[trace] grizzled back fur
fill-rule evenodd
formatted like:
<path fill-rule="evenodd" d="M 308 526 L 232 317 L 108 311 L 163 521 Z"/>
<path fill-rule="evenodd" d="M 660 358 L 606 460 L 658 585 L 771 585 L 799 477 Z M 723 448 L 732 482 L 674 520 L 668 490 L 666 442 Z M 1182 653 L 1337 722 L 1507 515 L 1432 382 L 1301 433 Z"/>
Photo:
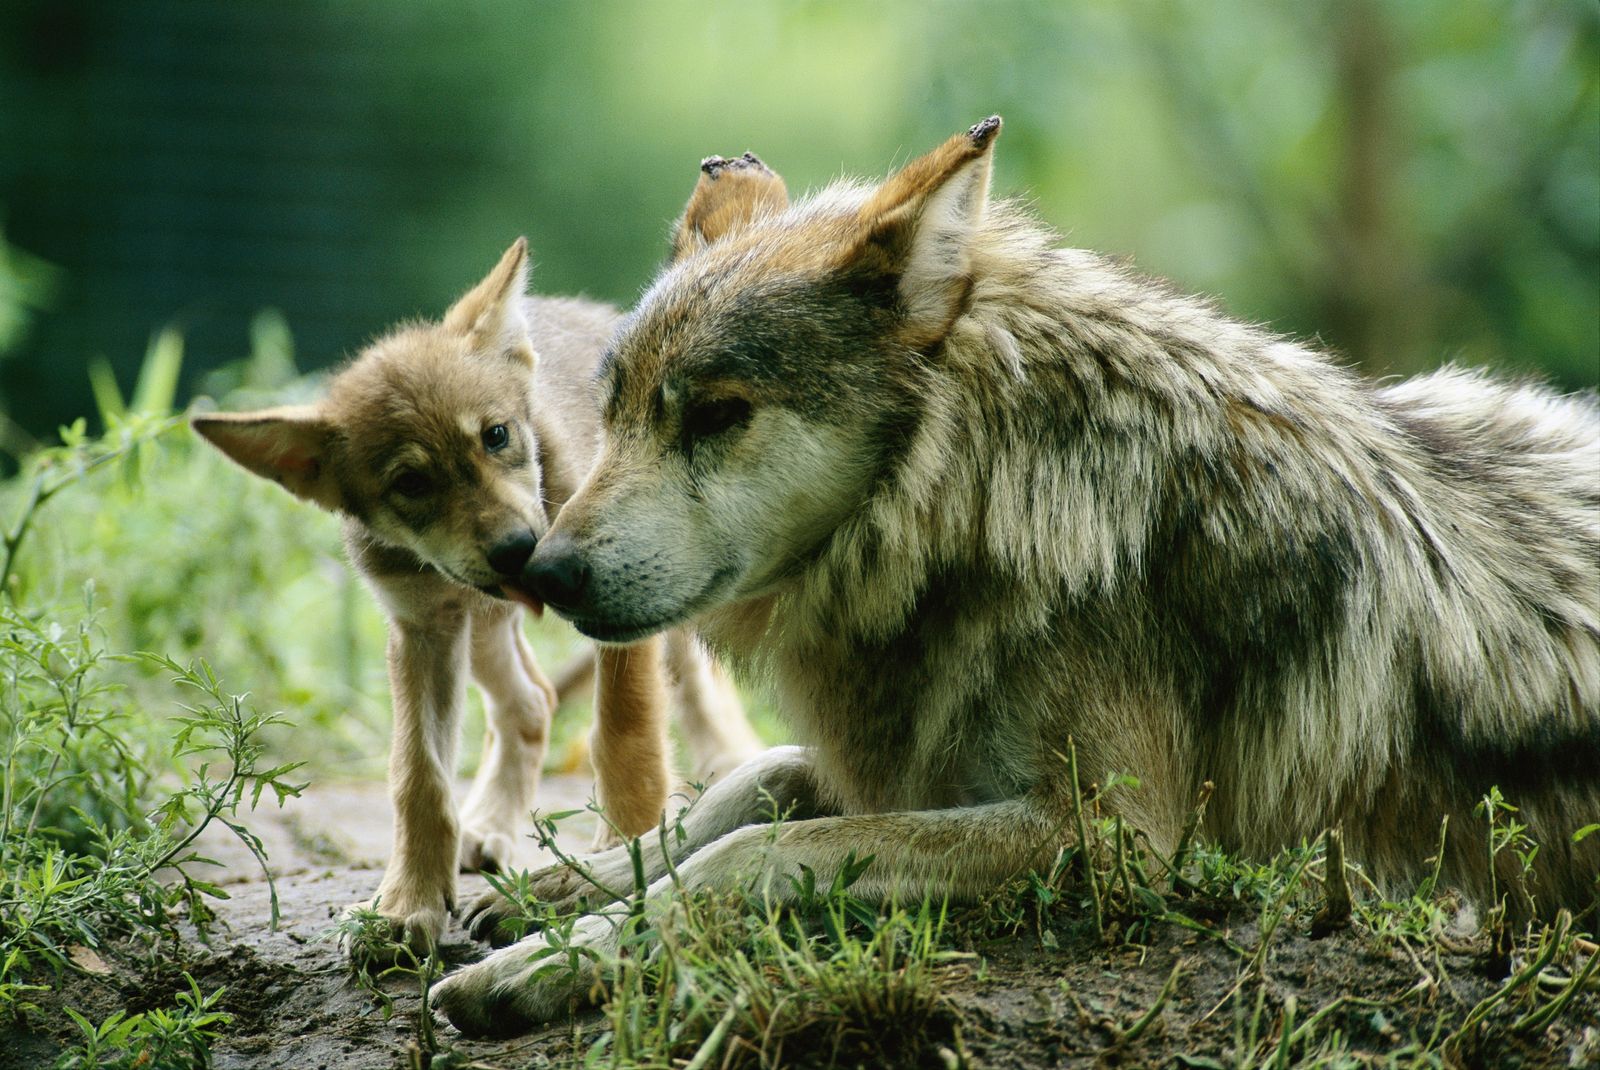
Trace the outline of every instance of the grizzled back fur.
<path fill-rule="evenodd" d="M 546 540 L 583 555 L 589 587 L 564 608 L 590 634 L 635 633 L 688 617 L 743 671 L 769 682 L 815 755 L 826 789 L 844 812 L 933 809 L 1060 790 L 1060 757 L 1072 739 L 1090 778 L 1118 769 L 1144 778 L 1121 809 L 1169 847 L 1202 780 L 1217 783 L 1206 831 L 1228 848 L 1264 855 L 1342 821 L 1351 851 L 1383 883 L 1414 879 L 1450 818 L 1446 874 L 1472 895 L 1488 895 L 1487 848 L 1473 804 L 1498 784 L 1541 845 L 1533 909 L 1593 902 L 1600 836 L 1574 844 L 1572 830 L 1600 818 L 1600 413 L 1594 401 L 1453 368 L 1384 387 L 1358 377 L 1311 347 L 1230 319 L 1214 307 L 1059 241 L 1019 204 L 986 199 L 996 120 L 958 137 L 877 187 L 842 183 L 786 208 L 764 211 L 668 268 L 628 320 L 601 375 L 607 434 L 603 457 Z"/>

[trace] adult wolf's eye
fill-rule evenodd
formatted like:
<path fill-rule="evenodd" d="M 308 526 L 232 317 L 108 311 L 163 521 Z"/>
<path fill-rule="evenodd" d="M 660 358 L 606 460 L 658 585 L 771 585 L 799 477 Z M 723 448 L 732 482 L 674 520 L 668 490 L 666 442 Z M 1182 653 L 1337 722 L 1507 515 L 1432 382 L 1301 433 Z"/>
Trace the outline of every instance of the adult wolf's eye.
<path fill-rule="evenodd" d="M 496 424 L 487 428 L 482 432 L 481 437 L 485 449 L 490 453 L 496 453 L 506 448 L 510 441 L 510 436 L 507 426 L 503 424 Z"/>
<path fill-rule="evenodd" d="M 745 398 L 730 397 L 717 400 L 697 403 L 688 408 L 683 417 L 682 426 L 685 439 L 709 438 L 745 424 L 751 416 L 752 406 Z"/>
<path fill-rule="evenodd" d="M 401 472 L 392 480 L 390 488 L 393 492 L 408 498 L 419 498 L 428 493 L 431 488 L 430 480 L 422 473 L 414 469 L 406 469 Z"/>

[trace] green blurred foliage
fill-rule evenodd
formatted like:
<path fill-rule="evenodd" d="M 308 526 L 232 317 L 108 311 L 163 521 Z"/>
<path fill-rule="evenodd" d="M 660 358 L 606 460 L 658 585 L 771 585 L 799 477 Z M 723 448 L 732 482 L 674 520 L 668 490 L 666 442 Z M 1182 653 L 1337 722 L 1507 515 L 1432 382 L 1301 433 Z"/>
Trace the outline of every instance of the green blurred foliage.
<path fill-rule="evenodd" d="M 1008 120 L 997 161 L 996 191 L 1029 197 L 1069 241 L 1124 256 L 1187 289 L 1214 293 L 1236 314 L 1325 342 L 1376 373 L 1416 371 L 1450 358 L 1541 373 L 1570 388 L 1600 382 L 1600 6 L 1589 0 L 1194 0 L 1062 3 L 803 0 L 687 3 L 484 0 L 467 5 L 393 2 L 100 5 L 84 0 L 21 0 L 0 21 L 14 47 L 0 53 L 0 125 L 0 189 L 13 242 L 66 269 L 58 300 L 0 372 L 11 415 L 38 435 L 87 408 L 84 365 L 99 353 L 129 382 L 147 331 L 173 321 L 190 341 L 183 389 L 240 354 L 255 310 L 281 308 L 312 367 L 332 361 L 401 316 L 435 313 L 484 270 L 518 232 L 531 236 L 538 288 L 629 302 L 651 275 L 702 155 L 756 150 L 800 191 L 847 173 L 878 175 L 992 111 Z"/>

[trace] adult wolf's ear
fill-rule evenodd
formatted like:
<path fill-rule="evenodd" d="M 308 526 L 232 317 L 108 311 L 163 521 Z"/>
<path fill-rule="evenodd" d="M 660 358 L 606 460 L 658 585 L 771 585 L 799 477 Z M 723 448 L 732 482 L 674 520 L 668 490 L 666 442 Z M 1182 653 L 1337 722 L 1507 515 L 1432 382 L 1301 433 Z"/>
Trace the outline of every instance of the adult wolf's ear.
<path fill-rule="evenodd" d="M 491 272 L 446 312 L 443 322 L 445 329 L 467 336 L 476 348 L 500 350 L 532 366 L 535 359 L 530 340 L 523 300 L 527 289 L 528 262 L 526 238 L 519 237 L 505 253 Z"/>
<path fill-rule="evenodd" d="M 850 253 L 854 266 L 894 278 L 908 344 L 922 346 L 941 341 L 958 314 L 970 286 L 971 239 L 981 224 L 988 202 L 993 144 L 1001 131 L 1001 117 L 993 115 L 892 175 L 860 209 L 861 240 Z"/>
<path fill-rule="evenodd" d="M 330 510 L 339 509 L 342 499 L 328 463 L 328 453 L 334 430 L 311 405 L 265 410 L 253 413 L 209 414 L 192 417 L 191 427 L 235 462 L 255 474 L 280 484 L 297 496 Z"/>
<path fill-rule="evenodd" d="M 696 252 L 727 234 L 744 226 L 758 215 L 780 212 L 788 205 L 786 183 L 754 154 L 746 151 L 741 157 L 729 158 L 714 156 L 702 160 L 700 177 L 674 233 L 672 259 L 677 260 Z"/>

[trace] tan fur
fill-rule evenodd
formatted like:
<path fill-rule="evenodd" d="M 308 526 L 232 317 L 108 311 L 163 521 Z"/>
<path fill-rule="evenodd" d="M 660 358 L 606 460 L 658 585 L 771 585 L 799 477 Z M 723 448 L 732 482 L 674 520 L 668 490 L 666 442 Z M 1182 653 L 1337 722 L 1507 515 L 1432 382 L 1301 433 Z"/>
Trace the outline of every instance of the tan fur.
<path fill-rule="evenodd" d="M 700 177 L 675 232 L 673 243 L 673 258 L 680 259 L 719 239 L 725 234 L 744 226 L 758 215 L 782 210 L 788 204 L 787 191 L 782 179 L 769 170 L 755 154 L 746 152 L 740 157 L 728 158 L 713 156 L 702 161 Z"/>
<path fill-rule="evenodd" d="M 648 640 L 629 647 L 601 646 L 596 666 L 597 716 L 591 736 L 590 756 L 601 788 L 600 799 L 608 817 L 623 837 L 634 837 L 654 827 L 660 819 L 665 800 L 672 787 L 670 772 L 657 756 L 669 751 L 665 719 L 655 714 L 666 706 L 661 641 Z"/>
<path fill-rule="evenodd" d="M 1541 848 L 1527 889 L 1509 883 L 1506 854 L 1493 892 L 1524 916 L 1595 903 L 1600 837 L 1571 838 L 1600 812 L 1600 409 L 1594 400 L 1450 369 L 1387 387 L 1362 381 L 1320 354 L 1058 241 L 1019 206 L 986 198 L 998 120 L 989 120 L 875 187 L 844 183 L 748 223 L 669 266 L 631 314 L 602 370 L 602 455 L 525 568 L 524 581 L 589 635 L 635 638 L 692 620 L 733 670 L 768 686 L 804 746 L 771 751 L 713 787 L 685 820 L 682 844 L 645 844 L 646 915 L 662 919 L 675 886 L 725 888 L 745 879 L 782 901 L 803 872 L 826 884 L 850 858 L 874 858 L 856 893 L 969 897 L 1051 858 L 1071 836 L 1064 754 L 1073 746 L 1086 781 L 1131 772 L 1144 783 L 1101 800 L 1170 851 L 1200 783 L 1216 782 L 1203 834 L 1229 851 L 1260 858 L 1342 822 L 1348 851 L 1383 889 L 1412 886 L 1449 818 L 1443 881 L 1486 905 L 1493 894 L 1479 797 L 1499 785 Z M 510 1029 L 562 1013 L 587 979 L 546 967 L 536 936 L 444 980 L 434 998 L 463 1030 Z M 581 892 L 569 870 L 550 869 L 531 878 L 542 900 L 572 907 Z M 617 850 L 584 861 L 600 883 L 627 887 L 634 860 Z M 618 946 L 608 918 L 581 920 L 572 938 L 602 958 Z M 490 898 L 473 907 L 474 932 L 487 933 L 503 907 Z M 776 832 L 763 824 L 775 807 L 792 815 Z"/>
<path fill-rule="evenodd" d="M 688 629 L 672 629 L 665 634 L 665 663 L 670 689 L 670 705 L 677 711 L 680 727 L 689 744 L 694 766 L 689 771 L 691 783 L 683 786 L 703 785 L 761 751 L 762 744 L 742 712 L 742 700 L 735 685 L 715 659 L 705 655 L 699 640 Z M 595 683 L 597 657 L 587 654 L 573 658 L 559 669 L 552 684 L 564 702 Z M 589 739 L 579 737 L 564 758 L 571 770 L 590 762 Z"/>
<path fill-rule="evenodd" d="M 403 326 L 372 345 L 331 381 L 326 399 L 314 405 L 254 413 L 197 415 L 194 429 L 246 468 L 341 516 L 351 561 L 374 591 L 390 619 L 389 668 L 396 721 L 388 775 L 395 806 L 394 852 L 374 902 L 405 940 L 420 948 L 435 941 L 454 902 L 456 869 L 506 869 L 534 801 L 557 697 L 521 634 L 521 611 L 506 596 L 531 602 L 514 575 L 520 559 L 501 571 L 491 560 L 506 541 L 525 536 L 528 550 L 592 463 L 598 421 L 590 386 L 594 368 L 617 314 L 587 301 L 525 297 L 527 248 L 519 238 L 485 279 L 453 305 L 440 322 Z M 673 788 L 660 639 L 651 637 L 632 649 L 602 648 L 593 759 L 599 796 L 619 834 L 632 837 L 655 827 Z M 753 752 L 736 695 L 683 693 L 685 738 L 706 773 L 723 773 Z M 450 790 L 468 670 L 484 694 L 488 725 L 479 770 L 457 818 Z M 686 678 L 710 671 L 701 647 L 683 633 L 671 639 L 673 674 Z M 505 445 L 491 451 L 487 436 L 495 426 L 506 431 Z M 597 846 L 617 841 L 604 829 Z"/>

